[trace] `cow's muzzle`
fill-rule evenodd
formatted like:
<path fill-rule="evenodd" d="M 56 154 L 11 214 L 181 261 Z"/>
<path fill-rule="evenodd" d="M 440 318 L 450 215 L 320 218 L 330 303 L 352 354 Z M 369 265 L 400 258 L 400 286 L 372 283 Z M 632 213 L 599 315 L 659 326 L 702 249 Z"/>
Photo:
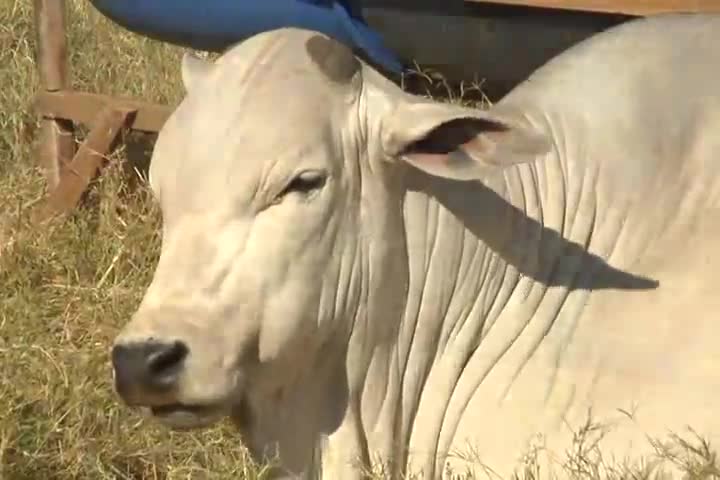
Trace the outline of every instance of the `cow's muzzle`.
<path fill-rule="evenodd" d="M 229 407 L 223 404 L 191 404 L 179 402 L 182 376 L 185 372 L 189 348 L 185 343 L 180 341 L 162 342 L 153 340 L 117 344 L 112 348 L 111 357 L 115 389 L 119 396 L 128 406 L 141 408 L 144 413 L 175 429 L 199 428 L 212 424 L 228 413 Z"/>

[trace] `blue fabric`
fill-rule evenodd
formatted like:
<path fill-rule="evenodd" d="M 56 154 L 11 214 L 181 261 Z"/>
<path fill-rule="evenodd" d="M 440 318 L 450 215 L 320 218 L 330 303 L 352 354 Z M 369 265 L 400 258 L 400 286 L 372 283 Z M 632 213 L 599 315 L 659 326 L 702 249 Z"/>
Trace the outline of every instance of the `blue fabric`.
<path fill-rule="evenodd" d="M 347 0 L 91 0 L 92 4 L 104 15 L 131 31 L 162 41 L 205 51 L 221 51 L 232 44 L 262 32 L 284 27 L 299 27 L 321 32 L 338 40 L 353 48 L 361 49 L 373 62 L 394 73 L 401 73 L 403 66 L 397 56 L 384 45 L 380 35 L 365 24 L 358 12 Z"/>

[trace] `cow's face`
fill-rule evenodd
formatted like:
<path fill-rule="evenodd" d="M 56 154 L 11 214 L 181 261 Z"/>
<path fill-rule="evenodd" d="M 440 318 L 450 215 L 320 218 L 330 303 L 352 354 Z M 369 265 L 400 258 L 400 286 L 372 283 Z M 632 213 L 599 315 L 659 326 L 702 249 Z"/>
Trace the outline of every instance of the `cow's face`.
<path fill-rule="evenodd" d="M 398 157 L 435 175 L 467 179 L 488 163 L 463 153 L 468 146 L 495 146 L 494 137 L 478 137 L 482 126 L 498 136 L 499 127 L 477 112 L 413 98 L 355 58 L 346 47 L 317 34 L 292 28 L 259 35 L 230 50 L 214 66 L 185 58 L 182 75 L 189 94 L 161 131 L 151 164 L 151 184 L 161 206 L 164 224 L 161 255 L 153 280 L 135 316 L 118 337 L 112 352 L 116 389 L 127 403 L 148 408 L 154 416 L 175 428 L 203 427 L 230 413 L 242 412 L 250 395 L 255 399 L 276 399 L 334 361 L 341 370 L 347 361 L 334 355 L 348 348 L 353 336 L 361 346 L 352 354 L 356 363 L 373 351 L 373 341 L 387 340 L 402 311 L 408 272 L 403 215 L 403 179 L 408 167 L 399 168 Z"/>
<path fill-rule="evenodd" d="M 136 315 L 117 339 L 113 354 L 116 387 L 127 403 L 149 407 L 155 416 L 178 428 L 206 425 L 237 408 L 247 384 L 270 395 L 288 385 L 312 367 L 314 354 L 326 347 L 336 318 L 352 316 L 357 305 L 360 286 L 349 283 L 354 270 L 359 268 L 359 228 L 360 174 L 357 165 L 360 146 L 344 132 L 361 129 L 358 108 L 360 62 L 335 43 L 319 36 L 301 35 L 301 48 L 289 48 L 299 37 L 296 32 L 231 52 L 213 66 L 186 56 L 182 72 L 188 95 L 162 130 L 152 159 L 151 184 L 161 206 L 164 223 L 161 255 L 154 278 Z M 300 51 L 305 58 L 291 57 Z"/>

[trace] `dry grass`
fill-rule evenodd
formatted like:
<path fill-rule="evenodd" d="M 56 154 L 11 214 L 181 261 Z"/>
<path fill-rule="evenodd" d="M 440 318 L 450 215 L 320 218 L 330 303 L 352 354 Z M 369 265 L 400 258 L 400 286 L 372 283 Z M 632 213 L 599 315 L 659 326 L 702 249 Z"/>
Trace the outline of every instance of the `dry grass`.
<path fill-rule="evenodd" d="M 107 172 L 95 185 L 83 208 L 70 221 L 40 229 L 28 223 L 28 209 L 43 193 L 43 180 L 34 163 L 31 149 L 37 123 L 29 108 L 31 97 L 37 88 L 31 1 L 0 0 L 0 223 L 0 445 L 0 479 L 143 479 L 260 478 L 263 472 L 251 465 L 227 424 L 204 432 L 176 434 L 143 421 L 119 405 L 111 390 L 107 348 L 119 327 L 130 317 L 150 279 L 159 250 L 158 213 L 142 181 L 128 181 L 134 174 L 124 167 L 126 157 L 138 157 L 138 144 L 114 154 Z M 83 1 L 69 2 L 72 25 L 69 35 L 73 87 L 85 90 L 134 96 L 172 104 L 182 95 L 177 64 L 182 50 L 146 40 L 109 24 Z M 709 448 L 692 451 L 696 444 L 674 443 L 682 449 L 662 455 L 684 465 L 691 478 L 707 478 L 706 473 L 718 475 L 714 455 Z M 581 448 L 571 456 L 576 478 L 635 478 L 598 474 L 597 462 L 589 462 L 587 452 Z M 535 478 L 532 460 L 528 461 L 523 478 Z"/>
<path fill-rule="evenodd" d="M 118 405 L 111 390 L 108 352 L 110 341 L 135 308 L 151 276 L 159 248 L 158 213 L 141 181 L 136 189 L 117 161 L 94 187 L 84 209 L 72 221 L 40 230 L 27 222 L 28 206 L 43 194 L 43 180 L 33 161 L 30 140 L 35 137 L 36 120 L 30 109 L 31 95 L 37 90 L 31 1 L 0 0 L 0 219 L 0 389 L 0 479 L 143 479 L 246 478 L 244 453 L 225 426 L 189 435 L 178 435 L 140 421 L 137 416 Z M 88 6 L 88 2 L 68 2 L 72 24 L 69 35 L 73 87 L 85 90 L 134 96 L 167 103 L 177 102 L 181 93 L 177 64 L 181 50 L 148 41 L 114 27 Z M 122 150 L 111 158 L 118 161 L 127 157 Z"/>

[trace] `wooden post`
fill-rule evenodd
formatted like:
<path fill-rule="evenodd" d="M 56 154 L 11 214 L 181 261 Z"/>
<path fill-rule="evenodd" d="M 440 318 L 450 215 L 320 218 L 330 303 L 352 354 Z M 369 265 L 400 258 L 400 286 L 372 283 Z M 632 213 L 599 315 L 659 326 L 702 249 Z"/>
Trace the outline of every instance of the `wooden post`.
<path fill-rule="evenodd" d="M 67 54 L 65 23 L 65 0 L 34 0 L 37 48 L 37 58 L 41 89 L 47 92 L 53 92 L 65 89 L 68 83 Z M 41 121 L 38 150 L 39 164 L 43 168 L 50 192 L 56 187 L 60 178 L 60 172 L 64 165 L 70 162 L 75 152 L 75 145 L 73 135 L 73 123 L 69 120 L 43 116 Z"/>

